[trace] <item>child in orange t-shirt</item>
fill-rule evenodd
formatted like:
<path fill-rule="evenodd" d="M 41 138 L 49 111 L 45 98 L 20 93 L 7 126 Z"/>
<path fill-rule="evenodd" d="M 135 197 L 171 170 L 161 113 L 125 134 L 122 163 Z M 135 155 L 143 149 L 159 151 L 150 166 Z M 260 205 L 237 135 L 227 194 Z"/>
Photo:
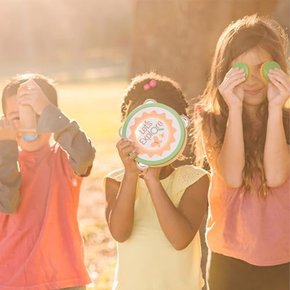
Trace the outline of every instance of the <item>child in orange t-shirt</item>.
<path fill-rule="evenodd" d="M 0 289 L 15 290 L 81 289 L 85 289 L 85 285 L 90 281 L 83 260 L 83 245 L 77 222 L 77 212 L 81 180 L 81 176 L 87 176 L 90 172 L 95 155 L 95 151 L 85 134 L 80 129 L 77 123 L 68 119 L 57 107 L 57 92 L 49 79 L 37 74 L 19 76 L 14 79 L 4 88 L 2 96 L 2 104 L 4 115 L 0 124 L 0 271 Z M 37 119 L 37 138 L 33 141 L 25 141 L 19 131 L 19 106 L 30 105 L 36 113 Z M 55 140 L 50 143 L 52 135 Z M 17 90 L 21 86 L 21 93 Z"/>

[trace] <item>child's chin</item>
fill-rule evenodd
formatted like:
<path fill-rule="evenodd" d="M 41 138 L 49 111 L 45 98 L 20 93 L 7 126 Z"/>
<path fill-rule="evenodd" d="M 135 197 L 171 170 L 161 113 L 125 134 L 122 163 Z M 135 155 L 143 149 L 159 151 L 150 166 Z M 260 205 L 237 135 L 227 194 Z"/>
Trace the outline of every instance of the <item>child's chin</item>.
<path fill-rule="evenodd" d="M 45 144 L 44 140 L 43 140 L 39 137 L 38 136 L 35 140 L 31 141 L 26 141 L 21 138 L 19 138 L 18 143 L 22 150 L 27 151 L 36 151 L 42 148 Z"/>

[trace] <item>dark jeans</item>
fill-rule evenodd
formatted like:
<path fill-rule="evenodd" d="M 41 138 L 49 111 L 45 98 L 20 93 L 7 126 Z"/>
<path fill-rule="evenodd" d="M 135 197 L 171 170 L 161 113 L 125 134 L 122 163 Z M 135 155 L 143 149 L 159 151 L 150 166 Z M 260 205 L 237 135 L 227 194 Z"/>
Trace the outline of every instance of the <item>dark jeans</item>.
<path fill-rule="evenodd" d="M 289 263 L 273 266 L 256 266 L 237 259 L 214 253 L 212 253 L 209 262 L 208 284 L 209 290 L 290 290 L 289 275 L 290 264 Z"/>

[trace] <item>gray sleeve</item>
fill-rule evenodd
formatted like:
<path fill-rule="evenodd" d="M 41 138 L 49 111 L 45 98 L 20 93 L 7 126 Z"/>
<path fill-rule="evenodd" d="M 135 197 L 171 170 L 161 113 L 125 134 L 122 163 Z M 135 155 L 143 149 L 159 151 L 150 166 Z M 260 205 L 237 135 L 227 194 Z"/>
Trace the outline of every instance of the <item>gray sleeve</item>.
<path fill-rule="evenodd" d="M 20 173 L 18 167 L 18 149 L 16 141 L 8 140 L 1 140 L 0 143 L 0 212 L 8 213 L 12 213 L 16 211 L 19 205 L 20 201 L 20 178 L 21 180 Z"/>
<path fill-rule="evenodd" d="M 85 133 L 80 129 L 78 124 L 74 121 L 67 118 L 58 108 L 53 105 L 50 105 L 45 108 L 40 117 L 38 123 L 38 132 L 43 133 L 49 132 L 54 133 L 54 138 L 57 143 L 66 151 L 69 157 L 69 161 L 75 173 L 80 176 L 88 176 L 91 170 L 94 158 L 95 158 L 95 150 L 90 141 L 87 137 Z"/>

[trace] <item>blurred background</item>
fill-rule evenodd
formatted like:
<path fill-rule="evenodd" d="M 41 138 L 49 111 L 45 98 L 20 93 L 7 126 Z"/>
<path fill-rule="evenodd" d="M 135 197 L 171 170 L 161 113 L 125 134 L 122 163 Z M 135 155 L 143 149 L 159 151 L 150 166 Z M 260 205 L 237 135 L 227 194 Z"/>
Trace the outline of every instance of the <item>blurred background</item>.
<path fill-rule="evenodd" d="M 256 13 L 262 15 L 271 15 L 289 31 L 290 2 L 286 0 L 108 0 L 0 0 L 0 78 L 1 90 L 9 78 L 18 73 L 39 72 L 56 80 L 61 109 L 70 117 L 77 120 L 91 138 L 96 148 L 97 155 L 91 176 L 84 180 L 81 195 L 79 215 L 80 224 L 85 243 L 86 263 L 92 279 L 89 289 L 110 290 L 115 262 L 115 243 L 111 238 L 104 221 L 104 199 L 102 180 L 105 174 L 121 165 L 115 149 L 120 123 L 120 108 L 123 94 L 130 78 L 137 74 L 152 70 L 170 77 L 178 81 L 189 99 L 200 94 L 205 86 L 215 45 L 219 35 L 230 22 L 245 15 Z"/>

